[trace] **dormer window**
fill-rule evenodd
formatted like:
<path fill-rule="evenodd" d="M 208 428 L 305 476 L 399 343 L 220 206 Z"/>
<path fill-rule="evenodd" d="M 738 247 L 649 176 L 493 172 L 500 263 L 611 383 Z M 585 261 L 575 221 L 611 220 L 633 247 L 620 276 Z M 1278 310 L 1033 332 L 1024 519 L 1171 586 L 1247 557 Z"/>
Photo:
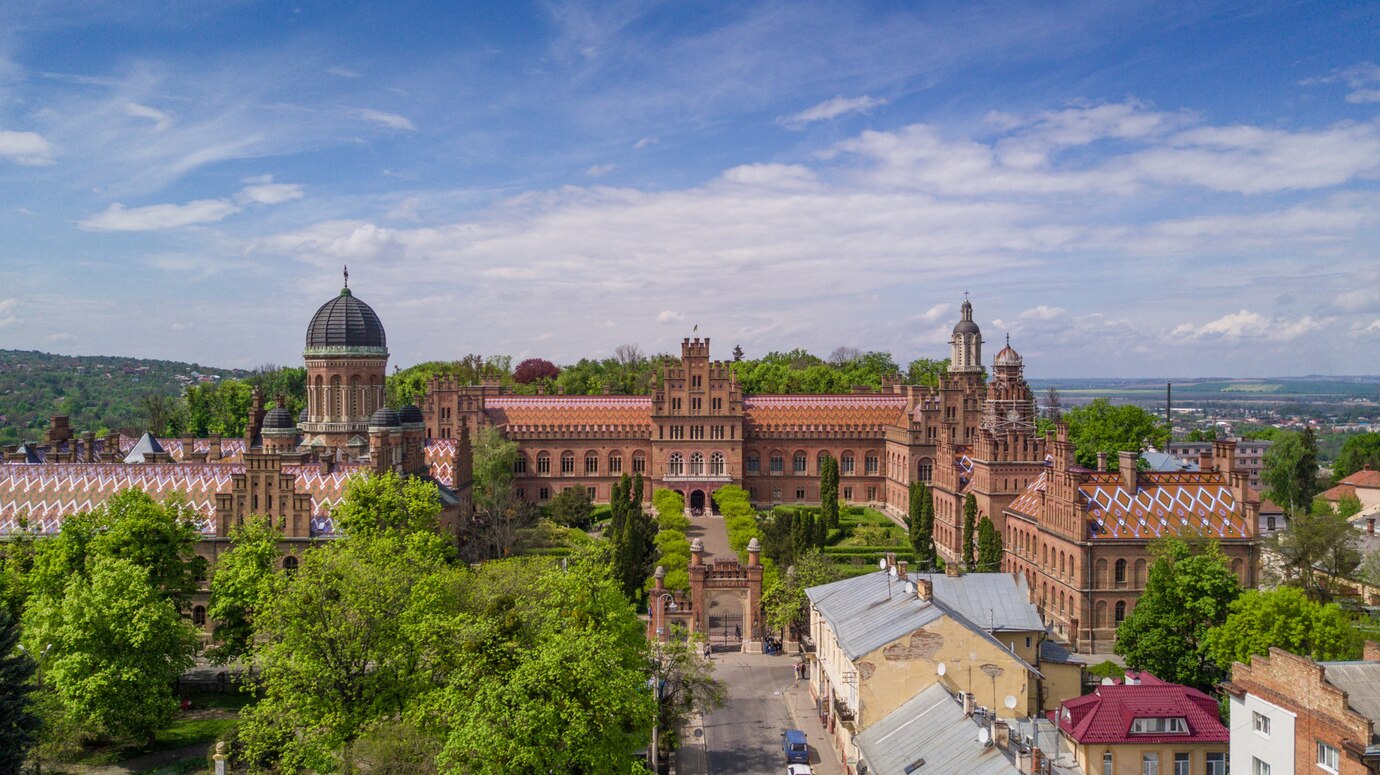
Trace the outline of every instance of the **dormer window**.
<path fill-rule="evenodd" d="M 1185 717 L 1150 717 L 1148 718 L 1134 718 L 1130 730 L 1131 734 L 1189 734 Z"/>

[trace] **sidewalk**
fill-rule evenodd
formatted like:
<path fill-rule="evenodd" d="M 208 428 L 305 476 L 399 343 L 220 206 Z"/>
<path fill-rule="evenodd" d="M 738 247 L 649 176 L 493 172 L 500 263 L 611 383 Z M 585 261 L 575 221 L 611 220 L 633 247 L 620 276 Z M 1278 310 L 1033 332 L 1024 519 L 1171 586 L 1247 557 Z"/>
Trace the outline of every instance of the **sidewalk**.
<path fill-rule="evenodd" d="M 843 770 L 840 764 L 841 756 L 833 747 L 833 739 L 824 728 L 819 719 L 814 700 L 810 696 L 807 679 L 800 679 L 784 692 L 790 714 L 797 728 L 805 732 L 811 748 L 812 756 L 811 764 L 816 775 L 842 775 Z"/>

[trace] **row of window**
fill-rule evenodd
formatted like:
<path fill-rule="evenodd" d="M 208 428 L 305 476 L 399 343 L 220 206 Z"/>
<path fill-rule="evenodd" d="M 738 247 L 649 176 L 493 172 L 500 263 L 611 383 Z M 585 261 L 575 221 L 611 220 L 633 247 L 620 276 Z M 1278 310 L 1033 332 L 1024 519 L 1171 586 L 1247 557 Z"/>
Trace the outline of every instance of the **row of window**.
<path fill-rule="evenodd" d="M 560 471 L 562 475 L 574 475 L 576 468 L 576 456 L 572 451 L 565 451 L 560 457 Z M 552 468 L 552 458 L 550 453 L 542 452 L 537 455 L 535 472 L 539 475 L 550 475 Z M 584 460 L 584 474 L 589 475 L 599 475 L 600 459 L 598 453 L 586 453 Z M 609 455 L 607 461 L 607 470 L 610 475 L 617 475 L 623 473 L 623 457 L 621 453 L 615 452 Z M 631 473 L 646 473 L 646 455 L 640 451 L 632 455 Z M 528 473 L 528 457 L 520 453 L 514 462 L 514 473 L 523 474 Z"/>
<path fill-rule="evenodd" d="M 1206 775 L 1227 775 L 1227 761 L 1225 752 L 1206 753 Z M 1172 768 L 1167 775 L 1192 775 L 1192 754 L 1184 752 L 1173 753 Z M 1161 775 L 1160 756 L 1158 752 L 1141 753 L 1141 775 Z M 1114 775 L 1115 771 L 1113 751 L 1105 751 L 1102 760 L 1102 775 Z M 1269 775 L 1267 767 L 1264 775 Z"/>
<path fill-rule="evenodd" d="M 839 471 L 842 476 L 856 475 L 856 464 L 854 455 L 850 452 L 845 452 L 839 459 Z M 796 475 L 805 475 L 809 473 L 807 469 L 808 458 L 805 452 L 797 450 L 792 459 L 792 472 Z M 864 464 L 864 474 L 872 476 L 879 475 L 880 459 L 876 453 L 867 453 Z M 769 455 L 769 473 L 779 475 L 784 473 L 784 453 L 774 452 Z M 755 452 L 749 452 L 745 460 L 746 474 L 760 474 L 761 470 L 760 456 Z M 818 456 L 815 473 L 819 471 L 826 453 L 821 452 Z"/>
<path fill-rule="evenodd" d="M 690 402 L 691 411 L 698 412 L 702 410 L 702 398 L 698 397 L 691 397 Z M 711 400 L 711 407 L 713 411 L 722 411 L 723 402 L 723 398 L 714 396 Z M 674 396 L 671 400 L 671 407 L 672 411 L 680 411 L 683 407 L 681 398 Z"/>
<path fill-rule="evenodd" d="M 659 437 L 663 439 L 676 440 L 685 440 L 688 428 L 688 439 L 693 440 L 702 440 L 706 438 L 706 429 L 710 440 L 736 439 L 736 426 L 729 425 L 726 430 L 724 425 L 714 425 L 710 426 L 700 425 L 673 425 L 671 426 L 662 426 Z"/>
<path fill-rule="evenodd" d="M 851 502 L 854 497 L 854 487 L 844 485 L 841 489 L 843 500 Z M 771 491 L 771 498 L 773 503 L 782 503 L 782 490 L 774 487 Z M 798 488 L 795 492 L 795 498 L 797 502 L 804 502 L 807 496 L 805 488 Z M 867 487 L 867 501 L 875 501 L 877 496 L 877 487 Z M 748 487 L 749 496 L 752 501 L 757 501 L 757 489 L 753 487 Z"/>

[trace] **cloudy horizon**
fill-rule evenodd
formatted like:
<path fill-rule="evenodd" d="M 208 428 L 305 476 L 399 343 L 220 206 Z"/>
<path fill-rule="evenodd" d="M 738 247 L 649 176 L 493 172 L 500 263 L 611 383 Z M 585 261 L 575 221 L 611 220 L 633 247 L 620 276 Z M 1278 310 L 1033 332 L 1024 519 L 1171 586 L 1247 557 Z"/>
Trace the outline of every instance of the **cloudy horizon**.
<path fill-rule="evenodd" d="M 353 290 L 381 315 L 395 365 L 481 353 L 571 362 L 635 342 L 646 352 L 674 351 L 695 325 L 725 358 L 736 343 L 751 357 L 801 346 L 823 356 L 839 345 L 891 352 L 899 363 L 941 356 L 966 290 L 993 355 L 1008 332 L 1033 377 L 1259 376 L 1380 373 L 1380 67 L 1374 63 L 1380 12 L 1370 4 L 1305 2 L 1243 10 L 1230 3 L 962 4 L 882 4 L 750 3 L 320 4 L 137 2 L 118 5 L 20 0 L 0 13 L 0 348 L 174 359 L 224 367 L 297 362 L 309 316 L 338 290 L 347 263 Z"/>

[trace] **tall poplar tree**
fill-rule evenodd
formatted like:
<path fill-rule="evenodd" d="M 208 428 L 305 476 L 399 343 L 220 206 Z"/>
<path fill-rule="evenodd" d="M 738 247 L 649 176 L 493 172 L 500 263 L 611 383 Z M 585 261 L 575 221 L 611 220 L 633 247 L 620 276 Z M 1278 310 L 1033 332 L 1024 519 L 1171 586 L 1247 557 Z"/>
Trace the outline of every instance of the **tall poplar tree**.
<path fill-rule="evenodd" d="M 971 492 L 965 498 L 963 510 L 962 551 L 962 558 L 965 568 L 970 571 L 974 570 L 976 565 L 975 554 L 975 535 L 978 510 L 975 497 Z"/>
<path fill-rule="evenodd" d="M 821 515 L 826 532 L 837 529 L 839 524 L 839 469 L 837 460 L 831 455 L 826 453 L 820 464 L 820 483 Z"/>
<path fill-rule="evenodd" d="M 913 482 L 910 486 L 910 525 L 909 532 L 911 543 L 915 553 L 917 569 L 923 571 L 934 571 L 937 565 L 937 554 L 933 534 L 933 499 L 929 488 L 922 482 Z"/>
<path fill-rule="evenodd" d="M 996 573 L 1001 571 L 1001 562 L 1004 554 L 1004 550 L 1001 536 L 996 530 L 990 517 L 983 516 L 978 525 L 977 552 L 978 559 L 977 572 Z"/>
<path fill-rule="evenodd" d="M 35 687 L 32 681 L 37 665 L 27 652 L 19 650 L 19 627 L 6 608 L 0 605 L 0 773 L 20 773 L 28 750 L 36 742 L 41 721 L 34 711 L 33 694 Z"/>

